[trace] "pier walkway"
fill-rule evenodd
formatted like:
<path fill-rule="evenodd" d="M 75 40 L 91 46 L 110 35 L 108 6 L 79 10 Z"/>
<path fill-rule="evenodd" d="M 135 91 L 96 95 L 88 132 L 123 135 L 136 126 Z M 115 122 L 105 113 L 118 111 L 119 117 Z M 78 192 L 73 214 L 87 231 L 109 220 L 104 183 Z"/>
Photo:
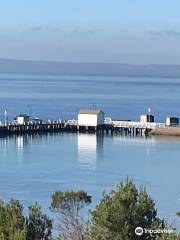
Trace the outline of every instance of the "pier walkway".
<path fill-rule="evenodd" d="M 154 129 L 156 127 L 162 127 L 164 126 L 165 128 L 165 124 L 163 123 L 145 123 L 133 121 L 124 121 L 114 120 L 116 121 L 112 121 L 112 125 L 115 127 L 125 127 L 134 128 L 149 129 Z"/>
<path fill-rule="evenodd" d="M 107 133 L 105 134 L 111 133 L 111 134 L 115 133 L 119 133 L 123 135 L 134 135 L 132 136 L 141 135 L 147 135 L 154 129 L 158 126 L 161 127 L 165 127 L 165 124 L 161 123 L 145 123 L 130 121 L 123 121 L 117 120 L 106 123 L 103 124 L 96 127 L 90 126 L 80 126 L 78 125 L 78 121 L 73 119 L 74 120 L 65 120 L 49 121 L 51 120 L 40 122 L 29 122 L 22 124 L 15 124 L 11 123 L 3 124 L 0 125 L 0 136 L 6 135 L 21 134 L 35 133 L 62 132 L 88 132 Z"/>

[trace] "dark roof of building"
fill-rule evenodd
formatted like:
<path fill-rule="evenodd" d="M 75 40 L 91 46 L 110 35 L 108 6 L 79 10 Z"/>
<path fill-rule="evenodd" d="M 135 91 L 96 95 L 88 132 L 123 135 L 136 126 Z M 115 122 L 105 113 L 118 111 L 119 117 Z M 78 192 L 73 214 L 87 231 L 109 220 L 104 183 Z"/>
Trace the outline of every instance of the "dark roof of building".
<path fill-rule="evenodd" d="M 92 114 L 96 115 L 101 112 L 104 113 L 99 109 L 81 109 L 79 112 L 79 114 Z"/>

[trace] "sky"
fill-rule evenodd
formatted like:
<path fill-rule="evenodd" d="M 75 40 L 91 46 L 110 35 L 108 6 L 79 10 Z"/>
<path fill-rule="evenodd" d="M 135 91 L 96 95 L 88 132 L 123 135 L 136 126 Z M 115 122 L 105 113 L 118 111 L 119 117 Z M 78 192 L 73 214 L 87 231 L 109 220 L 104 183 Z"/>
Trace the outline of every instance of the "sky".
<path fill-rule="evenodd" d="M 89 62 L 111 62 L 122 63 L 145 64 L 180 64 L 180 0 L 4 0 L 0 0 L 0 58 L 24 59 L 54 61 Z"/>

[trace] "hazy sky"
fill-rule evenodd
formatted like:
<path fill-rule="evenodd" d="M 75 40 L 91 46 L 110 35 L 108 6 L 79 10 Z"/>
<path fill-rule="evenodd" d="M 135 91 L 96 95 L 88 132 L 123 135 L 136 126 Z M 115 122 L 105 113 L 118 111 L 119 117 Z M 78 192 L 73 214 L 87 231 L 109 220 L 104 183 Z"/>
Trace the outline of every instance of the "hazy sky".
<path fill-rule="evenodd" d="M 0 58 L 6 58 L 65 61 L 88 62 L 109 62 L 132 63 L 173 63 L 180 64 L 180 0 L 0 0 Z"/>

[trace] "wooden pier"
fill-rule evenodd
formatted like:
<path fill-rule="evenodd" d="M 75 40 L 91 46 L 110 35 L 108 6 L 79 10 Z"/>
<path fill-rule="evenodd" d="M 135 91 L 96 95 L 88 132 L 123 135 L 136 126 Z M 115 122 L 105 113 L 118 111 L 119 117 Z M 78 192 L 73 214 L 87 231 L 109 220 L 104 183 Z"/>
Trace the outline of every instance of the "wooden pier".
<path fill-rule="evenodd" d="M 0 136 L 11 135 L 21 135 L 31 133 L 29 134 L 36 133 L 61 132 L 84 132 L 88 133 L 109 134 L 113 134 L 128 135 L 132 136 L 145 135 L 149 135 L 157 126 L 157 124 L 153 123 L 149 123 L 143 124 L 139 122 L 127 121 L 112 121 L 111 123 L 95 126 L 97 127 L 91 126 L 79 126 L 77 120 L 71 120 L 63 121 L 59 120 L 57 121 L 49 121 L 32 123 L 30 122 L 22 124 L 12 124 L 1 125 L 0 128 Z M 162 123 L 161 126 L 162 128 Z"/>

